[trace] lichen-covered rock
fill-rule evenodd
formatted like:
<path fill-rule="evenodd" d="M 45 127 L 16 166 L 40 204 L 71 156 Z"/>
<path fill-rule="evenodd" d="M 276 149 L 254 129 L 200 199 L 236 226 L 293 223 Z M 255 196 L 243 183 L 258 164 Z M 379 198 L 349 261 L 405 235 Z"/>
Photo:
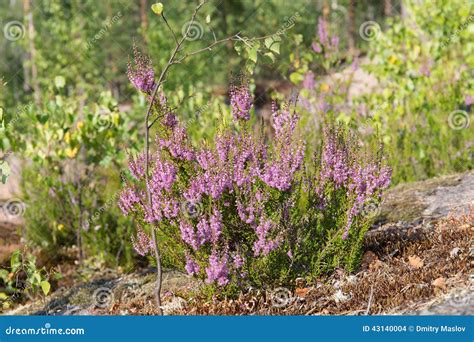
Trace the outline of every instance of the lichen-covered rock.
<path fill-rule="evenodd" d="M 435 222 L 449 214 L 458 215 L 469 211 L 470 206 L 474 206 L 474 170 L 466 173 L 439 177 L 424 181 L 402 184 L 388 191 L 379 209 L 379 213 L 372 228 L 367 234 L 365 240 L 365 249 L 370 250 L 378 250 L 388 244 L 403 241 L 412 241 L 421 239 L 434 228 Z"/>

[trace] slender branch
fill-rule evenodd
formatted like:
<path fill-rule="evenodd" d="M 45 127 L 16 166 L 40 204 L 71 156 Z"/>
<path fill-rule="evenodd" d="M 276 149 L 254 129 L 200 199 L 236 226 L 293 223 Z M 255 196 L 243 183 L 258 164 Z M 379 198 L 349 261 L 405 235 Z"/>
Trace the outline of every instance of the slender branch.
<path fill-rule="evenodd" d="M 165 23 L 169 30 L 172 34 L 176 44 L 178 44 L 178 40 L 176 35 L 174 31 L 169 24 L 164 14 L 165 13 L 162 13 L 162 17 Z"/>
<path fill-rule="evenodd" d="M 178 59 L 173 63 L 178 64 L 182 62 L 182 61 L 188 57 L 198 54 L 205 51 L 210 51 L 215 46 L 228 41 L 241 41 L 248 46 L 251 47 L 251 45 L 247 43 L 249 42 L 262 40 L 276 35 L 278 34 L 265 35 L 267 36 L 256 37 L 249 39 L 242 38 L 240 35 L 240 31 L 235 34 L 226 38 L 220 39 L 221 40 L 216 40 L 211 44 L 206 47 L 184 54 L 181 58 Z"/>
<path fill-rule="evenodd" d="M 167 63 L 163 69 L 157 82 L 153 90 L 145 119 L 145 176 L 147 197 L 150 210 L 152 210 L 152 198 L 149 186 L 149 135 L 151 126 L 149 125 L 149 121 L 155 99 L 159 89 L 166 77 L 166 75 L 169 69 L 174 63 L 176 56 L 185 40 L 187 39 L 189 30 L 188 30 L 179 42 L 175 36 L 176 46 Z M 160 252 L 158 244 L 156 231 L 153 226 L 152 233 L 153 249 L 157 265 L 157 276 L 155 292 L 155 297 L 158 314 L 163 315 L 163 311 L 161 305 L 162 268 Z M 204 4 L 203 2 L 196 7 L 191 19 L 191 24 L 193 23 L 198 12 Z M 168 26 L 170 30 L 174 33 L 171 28 Z M 166 24 L 168 22 L 164 19 Z"/>
<path fill-rule="evenodd" d="M 187 53 L 181 57 L 182 58 L 177 59 L 175 63 L 180 63 L 185 59 L 188 57 L 195 55 L 202 52 L 210 50 L 215 46 L 221 43 L 223 43 L 232 40 L 236 40 L 237 35 L 233 35 L 233 36 L 218 40 L 214 42 L 208 46 L 204 48 L 199 49 L 189 53 Z"/>

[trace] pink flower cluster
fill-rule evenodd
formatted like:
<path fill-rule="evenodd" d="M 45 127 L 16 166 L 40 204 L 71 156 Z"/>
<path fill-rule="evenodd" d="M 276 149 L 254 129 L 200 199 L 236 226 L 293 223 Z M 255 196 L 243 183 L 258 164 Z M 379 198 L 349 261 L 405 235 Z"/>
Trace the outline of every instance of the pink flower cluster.
<path fill-rule="evenodd" d="M 248 83 L 245 83 L 239 86 L 234 86 L 236 85 L 231 86 L 230 95 L 230 100 L 232 109 L 232 113 L 234 117 L 237 121 L 238 119 L 249 120 L 250 116 L 250 110 L 253 104 L 253 99 L 250 92 Z"/>
<path fill-rule="evenodd" d="M 328 51 L 337 51 L 339 46 L 339 36 L 333 35 L 329 40 L 329 27 L 328 29 L 329 23 L 323 18 L 319 18 L 317 28 L 318 42 L 313 42 L 312 47 L 313 51 L 319 54 L 320 53 L 325 52 L 325 57 L 329 56 Z"/>
<path fill-rule="evenodd" d="M 351 148 L 347 145 L 351 143 L 342 138 L 341 132 L 337 129 L 332 133 L 327 127 L 325 130 L 325 143 L 322 155 L 322 161 L 320 177 L 320 183 L 316 191 L 321 198 L 322 194 L 322 188 L 329 182 L 334 185 L 336 189 L 342 187 L 346 189 L 350 198 L 354 198 L 354 202 L 347 214 L 347 221 L 343 236 L 343 240 L 347 238 L 354 219 L 361 212 L 366 201 L 380 197 L 382 191 L 390 185 L 391 177 L 391 169 L 387 167 L 382 167 L 378 162 L 369 162 L 365 163 L 353 154 L 354 147 Z"/>
<path fill-rule="evenodd" d="M 134 55 L 134 65 L 129 61 L 128 66 L 127 74 L 129 79 L 133 85 L 136 89 L 143 92 L 147 94 L 151 94 L 155 86 L 155 75 L 154 70 L 152 66 L 151 60 L 145 55 L 143 55 L 134 45 L 133 49 Z"/>

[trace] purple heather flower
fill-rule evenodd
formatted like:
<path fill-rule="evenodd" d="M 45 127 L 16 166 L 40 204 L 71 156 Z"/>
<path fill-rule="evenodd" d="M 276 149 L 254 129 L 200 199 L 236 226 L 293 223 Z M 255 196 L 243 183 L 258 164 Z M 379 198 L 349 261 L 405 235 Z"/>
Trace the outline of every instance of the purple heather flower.
<path fill-rule="evenodd" d="M 419 69 L 419 73 L 424 76 L 427 77 L 429 77 L 431 74 L 431 70 L 430 63 L 428 62 L 423 62 Z"/>
<path fill-rule="evenodd" d="M 173 113 L 170 112 L 166 114 L 163 121 L 163 125 L 170 128 L 174 128 L 178 123 L 176 116 L 174 113 Z"/>
<path fill-rule="evenodd" d="M 323 184 L 330 180 L 338 187 L 345 185 L 348 179 L 350 170 L 349 167 L 349 158 L 347 149 L 343 146 L 343 147 L 338 146 L 337 138 L 337 134 L 325 129 L 324 133 L 326 141 L 323 149 L 322 158 L 321 180 Z"/>
<path fill-rule="evenodd" d="M 172 163 L 166 161 L 162 161 L 159 156 L 155 162 L 150 182 L 150 190 L 154 192 L 160 192 L 163 190 L 170 191 L 173 184 L 176 179 L 177 170 Z"/>
<path fill-rule="evenodd" d="M 466 106 L 470 106 L 474 104 L 474 96 L 470 95 L 466 95 L 465 98 L 465 104 Z"/>
<path fill-rule="evenodd" d="M 210 218 L 209 222 L 210 226 L 210 241 L 214 244 L 216 244 L 219 238 L 222 233 L 223 224 L 222 223 L 222 215 L 220 211 L 216 208 L 214 208 L 213 213 Z"/>
<path fill-rule="evenodd" d="M 359 63 L 360 65 L 359 57 L 355 57 L 351 64 L 351 70 L 355 72 L 358 68 L 359 70 Z"/>
<path fill-rule="evenodd" d="M 300 167 L 302 163 L 304 155 L 304 144 L 299 141 L 295 141 L 294 132 L 298 121 L 298 117 L 295 112 L 290 110 L 289 104 L 283 109 L 279 111 L 276 108 L 276 104 L 272 104 L 273 120 L 272 124 L 275 130 L 275 157 L 271 160 L 266 161 L 263 172 L 260 174 L 260 178 L 268 185 L 283 191 L 288 190 L 291 186 L 296 172 Z"/>
<path fill-rule="evenodd" d="M 242 267 L 244 263 L 244 260 L 242 256 L 236 253 L 233 256 L 233 264 L 235 269 L 238 269 Z"/>
<path fill-rule="evenodd" d="M 186 160 L 190 161 L 194 159 L 195 155 L 194 151 L 188 142 L 187 134 L 186 130 L 182 125 L 177 124 L 173 127 L 170 139 L 161 139 L 157 134 L 157 141 L 161 147 L 166 147 L 169 151 L 172 156 L 180 160 Z"/>
<path fill-rule="evenodd" d="M 199 245 L 201 245 L 211 240 L 211 231 L 210 226 L 208 222 L 205 218 L 201 218 L 197 225 L 197 234 Z"/>
<path fill-rule="evenodd" d="M 128 77 L 135 88 L 147 94 L 151 94 L 155 86 L 155 82 L 154 78 L 155 76 L 151 61 L 149 58 L 141 53 L 136 46 L 133 47 L 134 57 L 134 66 L 130 61 L 128 64 L 128 68 L 127 73 Z"/>
<path fill-rule="evenodd" d="M 149 223 L 158 223 L 165 219 L 172 219 L 178 216 L 180 207 L 178 203 L 175 199 L 171 199 L 161 192 L 152 192 L 152 207 L 146 205 L 144 206 L 145 216 L 145 221 Z"/>
<path fill-rule="evenodd" d="M 133 156 L 129 156 L 129 164 L 128 164 L 131 175 L 137 180 L 138 180 L 142 179 L 145 175 L 145 155 L 143 154 L 139 154 L 135 159 Z"/>
<path fill-rule="evenodd" d="M 327 21 L 320 17 L 318 21 L 318 26 L 317 30 L 318 32 L 318 36 L 320 43 L 324 46 L 326 46 L 328 42 L 328 25 Z"/>
<path fill-rule="evenodd" d="M 188 274 L 191 275 L 197 275 L 200 271 L 200 266 L 188 255 L 186 255 L 186 264 L 185 268 Z"/>
<path fill-rule="evenodd" d="M 288 250 L 287 255 L 290 259 L 293 259 L 293 254 L 291 250 L 292 249 Z"/>
<path fill-rule="evenodd" d="M 217 153 L 218 154 L 220 161 L 225 162 L 228 160 L 229 155 L 230 147 L 234 144 L 233 137 L 229 135 L 220 135 L 220 134 L 216 136 L 216 142 L 215 140 Z"/>
<path fill-rule="evenodd" d="M 316 42 L 314 42 L 313 41 L 312 46 L 313 51 L 317 53 L 321 53 L 322 52 L 322 48 L 320 44 Z"/>
<path fill-rule="evenodd" d="M 191 203 L 197 203 L 201 201 L 202 195 L 205 191 L 205 185 L 202 179 L 201 174 L 190 180 L 190 184 L 188 189 L 183 194 L 186 200 Z"/>
<path fill-rule="evenodd" d="M 137 229 L 137 236 L 136 238 L 132 236 L 132 243 L 133 247 L 138 254 L 142 256 L 146 255 L 147 254 L 153 249 L 153 245 L 152 241 L 144 230 L 139 226 Z"/>
<path fill-rule="evenodd" d="M 179 226 L 182 240 L 189 245 L 195 250 L 196 250 L 200 247 L 194 228 L 191 223 L 183 221 L 181 221 Z"/>
<path fill-rule="evenodd" d="M 241 134 L 235 138 L 234 143 L 232 146 L 231 150 L 233 157 L 233 180 L 239 188 L 240 187 L 250 184 L 254 178 L 259 174 L 259 166 L 258 161 L 261 159 L 265 159 L 266 152 L 264 146 L 248 135 Z"/>
<path fill-rule="evenodd" d="M 331 48 L 335 50 L 337 50 L 339 46 L 339 37 L 335 35 L 333 35 L 331 39 Z"/>
<path fill-rule="evenodd" d="M 196 154 L 196 158 L 198 162 L 202 169 L 207 170 L 213 167 L 216 163 L 217 162 L 214 157 L 212 152 L 208 149 L 203 149 L 203 150 L 199 152 Z"/>
<path fill-rule="evenodd" d="M 353 222 L 354 217 L 358 215 L 366 200 L 371 198 L 375 195 L 379 195 L 381 191 L 385 189 L 390 185 L 391 179 L 391 169 L 387 167 L 380 168 L 377 164 L 372 163 L 365 166 L 358 165 L 352 168 L 350 172 L 351 183 L 349 186 L 349 190 L 355 192 L 355 202 L 349 211 L 347 217 L 347 221 L 344 233 L 342 237 L 343 239 L 347 238 L 351 226 Z"/>
<path fill-rule="evenodd" d="M 228 257 L 225 253 L 220 259 L 217 255 L 215 251 L 211 254 L 209 261 L 209 267 L 206 268 L 207 279 L 206 280 L 207 283 L 211 283 L 215 281 L 221 286 L 228 284 L 229 280 L 228 275 L 229 277 L 229 271 L 227 265 L 227 261 Z"/>
<path fill-rule="evenodd" d="M 236 85 L 231 86 L 230 95 L 230 101 L 232 109 L 232 113 L 235 120 L 243 119 L 244 120 L 249 120 L 250 116 L 250 111 L 253 104 L 252 96 L 250 92 L 248 83 L 245 83 L 239 86 L 234 86 Z"/>
<path fill-rule="evenodd" d="M 275 229 L 275 224 L 271 221 L 267 219 L 262 218 L 259 225 L 256 227 L 255 231 L 257 235 L 257 240 L 254 244 L 254 255 L 257 256 L 261 255 L 265 256 L 278 247 L 281 242 L 277 239 L 269 240 L 268 235 L 271 231 Z"/>
<path fill-rule="evenodd" d="M 313 90 L 315 87 L 315 79 L 314 74 L 312 71 L 308 71 L 310 72 L 307 72 L 302 83 L 302 85 L 304 89 Z"/>
<path fill-rule="evenodd" d="M 256 203 L 252 203 L 248 206 L 244 206 L 238 198 L 236 202 L 237 210 L 238 214 L 241 220 L 247 224 L 251 224 L 254 223 L 256 211 L 256 209 L 254 205 Z"/>
<path fill-rule="evenodd" d="M 135 204 L 140 203 L 140 198 L 133 188 L 129 187 L 125 187 L 121 192 L 118 205 L 124 214 L 124 215 L 128 215 L 130 211 L 135 211 Z"/>

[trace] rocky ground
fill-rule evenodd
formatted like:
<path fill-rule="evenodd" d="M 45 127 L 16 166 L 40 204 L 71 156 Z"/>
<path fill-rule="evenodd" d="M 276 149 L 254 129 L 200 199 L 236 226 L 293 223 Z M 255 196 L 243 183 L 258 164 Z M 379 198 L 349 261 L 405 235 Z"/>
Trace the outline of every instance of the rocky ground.
<path fill-rule="evenodd" d="M 367 235 L 365 243 L 365 254 L 361 270 L 355 274 L 336 272 L 330 277 L 308 284 L 299 279 L 291 289 L 274 289 L 263 291 L 250 290 L 236 300 L 200 298 L 196 290 L 201 284 L 181 273 L 172 270 L 165 273 L 163 286 L 164 310 L 166 314 L 404 314 L 474 315 L 473 297 L 474 281 L 473 277 L 474 215 L 474 171 L 462 174 L 446 176 L 420 182 L 400 185 L 389 191 L 378 211 L 376 222 Z M 154 314 L 152 290 L 154 285 L 154 277 L 152 268 L 130 274 L 118 274 L 114 271 L 99 273 L 88 282 L 68 287 L 61 287 L 45 299 L 29 302 L 5 313 L 10 315 L 31 314 L 56 315 L 106 314 Z"/>

